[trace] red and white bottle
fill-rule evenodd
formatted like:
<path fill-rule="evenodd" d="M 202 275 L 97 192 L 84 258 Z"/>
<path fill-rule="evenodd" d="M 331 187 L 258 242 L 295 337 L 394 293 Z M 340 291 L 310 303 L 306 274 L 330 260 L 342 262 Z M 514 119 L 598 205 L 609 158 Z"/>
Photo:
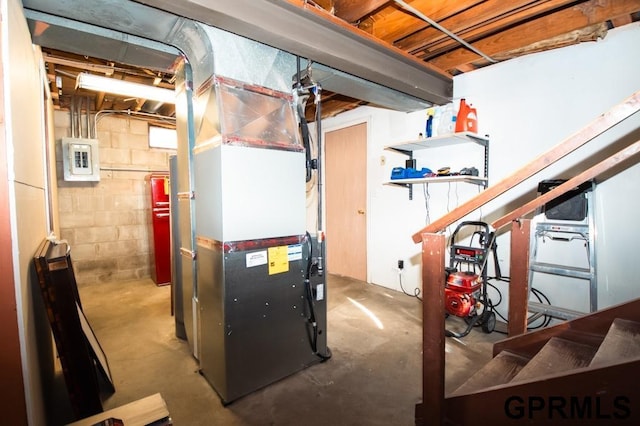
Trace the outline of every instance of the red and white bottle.
<path fill-rule="evenodd" d="M 477 133 L 478 129 L 477 124 L 477 113 L 476 109 L 467 104 L 465 98 L 460 99 L 460 104 L 456 120 L 456 125 L 455 132 L 468 132 Z"/>

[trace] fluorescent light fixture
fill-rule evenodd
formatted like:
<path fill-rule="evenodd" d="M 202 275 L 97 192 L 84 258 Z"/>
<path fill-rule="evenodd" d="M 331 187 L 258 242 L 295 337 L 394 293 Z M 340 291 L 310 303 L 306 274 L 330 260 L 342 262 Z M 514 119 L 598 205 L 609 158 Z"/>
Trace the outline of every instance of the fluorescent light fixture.
<path fill-rule="evenodd" d="M 110 78 L 86 73 L 81 73 L 77 75 L 76 88 L 84 88 L 84 89 L 115 94 L 123 96 L 156 101 L 173 104 L 175 103 L 175 92 L 171 90 Z"/>

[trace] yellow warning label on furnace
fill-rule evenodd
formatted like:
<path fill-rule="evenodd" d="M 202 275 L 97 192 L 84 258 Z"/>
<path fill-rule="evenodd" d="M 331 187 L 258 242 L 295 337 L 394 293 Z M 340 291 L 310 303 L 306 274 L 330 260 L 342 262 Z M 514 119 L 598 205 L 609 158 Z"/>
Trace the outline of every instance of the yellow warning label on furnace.
<path fill-rule="evenodd" d="M 269 275 L 286 272 L 289 270 L 288 251 L 288 246 L 279 246 L 277 247 L 272 247 L 268 248 Z"/>

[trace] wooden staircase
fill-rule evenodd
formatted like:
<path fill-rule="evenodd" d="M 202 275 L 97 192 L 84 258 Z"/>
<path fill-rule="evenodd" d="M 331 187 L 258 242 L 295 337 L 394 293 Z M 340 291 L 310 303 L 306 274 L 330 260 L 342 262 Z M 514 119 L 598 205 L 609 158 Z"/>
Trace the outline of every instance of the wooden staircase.
<path fill-rule="evenodd" d="M 606 159 L 592 166 L 548 192 L 524 204 L 490 224 L 496 232 L 510 224 L 511 240 L 508 334 L 509 338 L 495 344 L 492 361 L 470 374 L 469 380 L 445 398 L 444 391 L 445 348 L 444 321 L 444 290 L 446 239 L 442 233 L 446 228 L 530 178 L 640 111 L 640 92 L 636 92 L 551 149 L 501 181 L 493 184 L 475 197 L 423 228 L 412 236 L 414 242 L 422 244 L 423 334 L 423 399 L 416 407 L 415 422 L 417 426 L 432 424 L 536 424 L 549 422 L 564 424 L 640 424 L 640 299 L 602 310 L 550 327 L 527 333 L 527 321 L 530 221 L 524 216 L 578 186 L 624 164 L 640 153 L 640 140 L 632 143 Z"/>
<path fill-rule="evenodd" d="M 507 339 L 494 345 L 494 358 L 478 370 L 463 384 L 445 399 L 445 424 L 464 425 L 482 420 L 482 424 L 562 423 L 588 424 L 592 423 L 639 424 L 640 416 L 634 403 L 640 398 L 640 386 L 630 378 L 640 376 L 640 299 L 601 311 L 545 329 Z"/>

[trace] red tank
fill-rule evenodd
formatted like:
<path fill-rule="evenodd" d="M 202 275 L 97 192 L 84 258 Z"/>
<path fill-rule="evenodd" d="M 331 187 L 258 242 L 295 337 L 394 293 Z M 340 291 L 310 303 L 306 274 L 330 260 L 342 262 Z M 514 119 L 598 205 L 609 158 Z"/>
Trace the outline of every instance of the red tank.
<path fill-rule="evenodd" d="M 478 275 L 473 272 L 467 271 L 463 272 L 451 272 L 448 276 L 445 288 L 445 308 L 447 313 L 460 317 L 466 317 L 470 315 L 477 299 L 475 293 L 479 291 L 481 286 L 481 282 Z"/>

